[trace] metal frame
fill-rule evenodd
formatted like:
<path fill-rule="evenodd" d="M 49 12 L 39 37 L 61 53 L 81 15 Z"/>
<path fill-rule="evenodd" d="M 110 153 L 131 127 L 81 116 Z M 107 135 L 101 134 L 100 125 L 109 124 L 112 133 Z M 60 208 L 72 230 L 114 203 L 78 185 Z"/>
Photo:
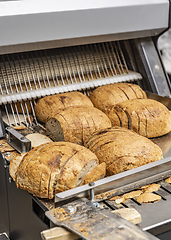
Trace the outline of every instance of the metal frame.
<path fill-rule="evenodd" d="M 144 90 L 157 94 L 161 96 L 165 96 L 170 97 L 171 95 L 171 85 L 167 75 L 164 68 L 156 45 L 152 38 L 145 38 L 141 39 L 136 39 L 131 41 L 131 44 L 136 62 L 137 66 L 137 71 L 140 72 L 143 78 L 143 81 L 141 81 Z"/>
<path fill-rule="evenodd" d="M 164 31 L 168 26 L 169 16 L 169 0 L 128 0 L 114 1 L 110 0 L 106 1 L 74 0 L 72 2 L 68 0 L 59 1 L 51 0 L 47 1 L 33 0 L 28 1 L 5 1 L 0 2 L 0 32 L 2 32 L 0 40 L 0 53 L 20 52 L 33 50 L 67 46 L 84 44 L 89 43 L 101 42 L 124 39 L 137 38 L 157 35 Z"/>
<path fill-rule="evenodd" d="M 121 46 L 121 42 L 115 41 L 116 42 L 99 43 L 58 49 L 44 50 L 34 52 L 0 55 L 0 90 L 1 94 L 0 99 L 0 105 L 3 105 L 6 114 L 8 126 L 22 124 L 21 116 L 19 113 L 17 102 L 21 109 L 23 119 L 27 127 L 32 124 L 30 118 L 30 114 L 27 104 L 30 106 L 35 123 L 38 124 L 34 110 L 34 106 L 36 103 L 36 99 L 42 97 L 54 94 L 77 90 L 82 91 L 87 95 L 90 93 L 86 90 L 103 85 L 118 82 L 141 80 L 141 75 L 135 72 L 129 71 L 127 65 Z"/>
<path fill-rule="evenodd" d="M 123 172 L 106 178 L 101 180 L 96 181 L 93 185 L 93 186 L 87 184 L 64 192 L 59 193 L 55 195 L 55 202 L 56 204 L 67 199 L 75 197 L 89 197 L 92 195 L 90 190 L 94 188 L 94 194 L 95 196 L 99 194 L 109 192 L 109 193 L 106 198 L 111 198 L 111 196 L 116 196 L 140 187 L 144 185 L 152 183 L 163 179 L 166 178 L 171 175 L 171 157 L 168 157 L 152 163 L 150 163 L 140 167 Z M 94 198 L 96 199 L 92 199 L 92 201 L 100 201 L 104 200 L 104 198 L 98 199 L 100 198 Z M 110 195 L 110 191 L 112 191 L 111 193 Z"/>

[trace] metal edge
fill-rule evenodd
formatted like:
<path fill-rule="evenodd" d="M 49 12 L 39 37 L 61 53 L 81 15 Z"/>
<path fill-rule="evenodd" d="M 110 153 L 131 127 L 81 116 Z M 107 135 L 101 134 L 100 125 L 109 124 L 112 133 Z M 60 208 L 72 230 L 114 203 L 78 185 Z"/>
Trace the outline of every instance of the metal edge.
<path fill-rule="evenodd" d="M 103 195 L 108 192 L 110 193 L 106 195 L 106 199 L 112 196 L 114 196 L 134 189 L 150 183 L 164 179 L 171 175 L 171 157 L 168 157 L 163 159 L 135 168 L 103 179 L 102 179 L 95 182 L 94 186 L 89 186 L 88 184 L 56 194 L 54 199 L 55 203 L 57 203 L 64 200 L 69 199 L 75 196 L 80 197 L 85 197 L 90 196 L 90 190 L 94 188 L 94 194 L 97 195 L 103 193 Z M 96 200 L 96 196 L 94 201 L 100 201 L 105 199 L 101 198 Z M 112 191 L 111 195 L 110 191 Z"/>
<path fill-rule="evenodd" d="M 56 94 L 66 92 L 78 90 L 84 90 L 88 88 L 92 88 L 107 84 L 115 83 L 118 82 L 122 82 L 138 80 L 142 79 L 141 75 L 139 73 L 133 72 L 129 72 L 129 73 L 121 75 L 99 79 L 88 81 L 78 83 L 68 84 L 64 86 L 50 87 L 46 89 L 42 89 L 26 91 L 21 93 L 15 93 L 7 95 L 0 96 L 0 105 L 3 104 L 11 103 L 17 101 L 32 99 L 34 99 L 38 97 L 42 97 L 47 96 L 52 94 Z"/>

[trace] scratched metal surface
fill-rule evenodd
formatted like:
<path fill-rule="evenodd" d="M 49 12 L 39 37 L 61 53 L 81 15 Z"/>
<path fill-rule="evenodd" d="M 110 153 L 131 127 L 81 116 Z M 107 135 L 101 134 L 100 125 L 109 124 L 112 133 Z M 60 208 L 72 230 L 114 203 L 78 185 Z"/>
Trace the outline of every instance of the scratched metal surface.
<path fill-rule="evenodd" d="M 118 216 L 105 209 L 100 210 L 100 209 L 94 206 L 91 202 L 84 198 L 83 198 L 67 204 L 61 207 L 54 209 L 48 212 L 46 212 L 46 216 L 55 224 L 59 226 L 62 226 L 72 231 L 87 240 L 91 239 L 98 240 L 113 240 L 114 235 L 116 240 L 118 239 L 123 240 L 127 239 L 134 240 L 153 240 L 158 239 L 146 232 L 143 232 L 140 228 Z"/>

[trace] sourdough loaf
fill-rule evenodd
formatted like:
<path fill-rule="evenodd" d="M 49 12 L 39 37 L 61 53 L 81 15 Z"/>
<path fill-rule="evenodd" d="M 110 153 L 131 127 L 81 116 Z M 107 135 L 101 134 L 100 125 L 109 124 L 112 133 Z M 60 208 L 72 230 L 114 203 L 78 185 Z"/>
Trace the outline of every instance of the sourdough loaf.
<path fill-rule="evenodd" d="M 47 121 L 45 126 L 51 138 L 55 141 L 66 141 L 81 144 L 94 132 L 100 130 L 110 127 L 111 127 L 111 123 L 109 119 L 106 115 L 105 113 L 94 107 L 88 107 L 78 106 L 76 107 L 72 107 L 64 109 L 60 111 L 52 118 Z"/>
<path fill-rule="evenodd" d="M 141 135 L 149 138 L 158 137 L 166 134 L 171 131 L 171 114 L 167 107 L 161 103 L 155 100 L 149 99 L 133 99 L 117 104 L 106 111 L 106 114 L 109 118 L 111 120 L 112 126 L 118 126 L 125 127 L 129 129 L 133 130 Z"/>
<path fill-rule="evenodd" d="M 118 103 L 126 101 L 130 99 L 135 99 L 147 98 L 146 94 L 138 85 L 129 83 L 115 83 L 113 84 L 112 84 L 101 86 L 97 88 L 90 94 L 90 98 L 95 107 L 96 107 L 104 112 L 110 107 L 113 106 Z"/>
<path fill-rule="evenodd" d="M 96 155 L 89 150 L 82 146 L 75 144 L 67 142 L 50 142 L 37 147 L 32 150 L 14 161 L 10 162 L 10 173 L 16 183 L 17 187 L 18 187 L 27 191 L 38 197 L 52 199 L 55 193 L 70 189 L 81 185 L 84 183 L 84 179 L 87 174 L 99 164 Z"/>
<path fill-rule="evenodd" d="M 85 95 L 80 92 L 66 92 L 68 93 L 63 93 L 55 95 L 49 96 L 47 96 L 38 100 L 34 108 L 37 119 L 42 122 L 45 122 L 52 117 L 58 112 L 58 110 L 70 107 L 71 106 L 93 106 L 93 105 L 89 98 Z"/>
<path fill-rule="evenodd" d="M 163 157 L 162 150 L 155 144 L 151 140 L 125 128 L 118 127 L 115 127 L 97 132 L 90 137 L 85 143 L 85 147 L 89 148 L 93 152 L 95 153 L 100 163 L 105 162 L 106 164 L 106 172 L 107 176 L 115 174 L 137 167 L 159 160 Z"/>

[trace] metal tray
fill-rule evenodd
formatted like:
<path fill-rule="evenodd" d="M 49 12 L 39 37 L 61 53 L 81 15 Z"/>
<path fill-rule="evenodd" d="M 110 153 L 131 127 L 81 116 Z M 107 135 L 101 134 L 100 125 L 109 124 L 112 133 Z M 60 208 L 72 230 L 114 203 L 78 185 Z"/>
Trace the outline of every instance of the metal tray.
<path fill-rule="evenodd" d="M 168 177 L 171 176 L 171 132 L 161 137 L 150 139 L 155 143 L 162 149 L 164 158 L 156 162 L 151 163 L 117 174 L 97 181 L 93 183 L 84 185 L 64 192 L 59 193 L 55 195 L 55 200 L 56 206 L 62 201 L 70 199 L 74 197 L 86 197 L 94 201 L 102 201 L 108 199 L 112 197 L 132 190 L 140 187 L 144 185 L 159 181 Z M 170 111 L 171 107 L 171 98 L 164 97 L 151 93 L 147 92 L 148 98 L 156 100 L 164 104 Z"/>

